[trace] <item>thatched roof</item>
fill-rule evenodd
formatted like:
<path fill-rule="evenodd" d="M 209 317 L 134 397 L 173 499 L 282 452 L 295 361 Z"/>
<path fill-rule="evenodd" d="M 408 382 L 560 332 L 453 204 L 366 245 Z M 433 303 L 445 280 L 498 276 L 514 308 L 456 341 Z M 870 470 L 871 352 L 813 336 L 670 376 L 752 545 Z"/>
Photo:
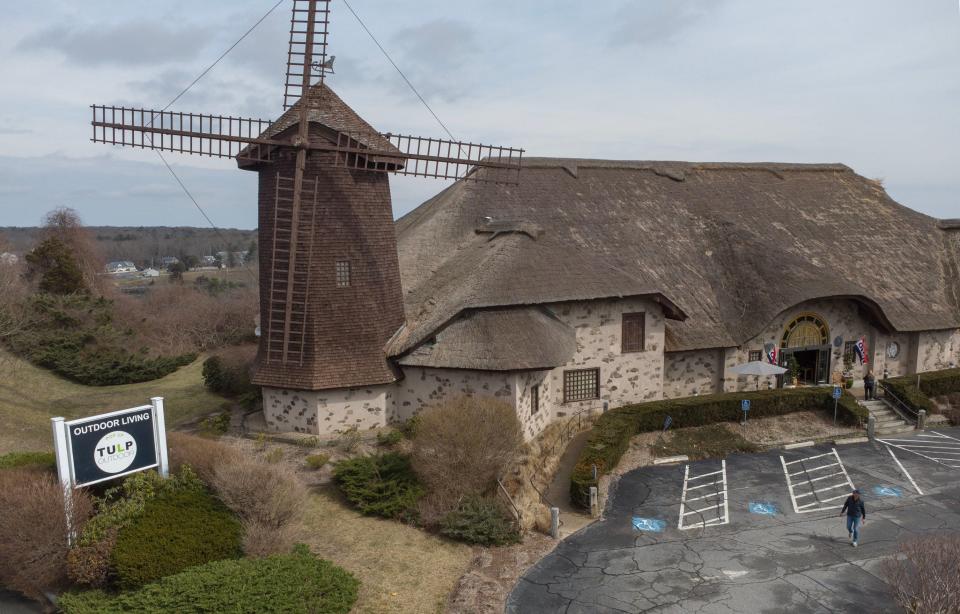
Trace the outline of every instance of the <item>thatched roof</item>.
<path fill-rule="evenodd" d="M 538 306 L 505 309 L 473 310 L 465 313 L 437 333 L 430 342 L 424 344 L 399 360 L 400 365 L 413 366 L 458 368 L 482 370 L 520 370 L 550 368 L 567 362 L 574 356 L 577 346 L 574 330 Z"/>
<path fill-rule="evenodd" d="M 901 331 L 960 328 L 954 272 L 957 257 L 936 220 L 893 202 L 878 183 L 858 175 L 845 165 L 727 164 L 550 159 L 527 159 L 516 186 L 460 181 L 396 222 L 407 323 L 387 348 L 392 356 L 409 352 L 465 310 L 480 307 L 534 304 L 649 294 L 667 306 L 667 351 L 737 346 L 759 333 L 778 313 L 801 302 L 815 298 L 844 297 L 855 299 L 882 325 Z"/>

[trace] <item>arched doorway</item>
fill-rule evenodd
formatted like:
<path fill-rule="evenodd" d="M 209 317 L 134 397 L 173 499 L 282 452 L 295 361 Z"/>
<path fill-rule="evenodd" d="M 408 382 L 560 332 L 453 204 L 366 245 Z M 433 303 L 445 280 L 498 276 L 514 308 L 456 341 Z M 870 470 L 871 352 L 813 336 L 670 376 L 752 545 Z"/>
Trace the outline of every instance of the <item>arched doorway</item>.
<path fill-rule="evenodd" d="M 824 319 L 814 313 L 802 313 L 789 322 L 784 330 L 781 341 L 781 366 L 787 366 L 791 357 L 795 358 L 799 366 L 798 379 L 800 383 L 814 384 L 827 382 L 830 371 L 830 351 L 829 328 Z"/>

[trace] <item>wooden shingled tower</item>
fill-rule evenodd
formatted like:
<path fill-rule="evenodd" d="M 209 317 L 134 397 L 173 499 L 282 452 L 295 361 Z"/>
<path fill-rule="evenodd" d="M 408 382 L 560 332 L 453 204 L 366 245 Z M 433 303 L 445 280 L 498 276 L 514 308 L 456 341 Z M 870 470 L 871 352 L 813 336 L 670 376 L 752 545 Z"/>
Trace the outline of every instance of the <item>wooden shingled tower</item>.
<path fill-rule="evenodd" d="M 329 0 L 293 0 L 283 113 L 277 121 L 99 105 L 93 105 L 93 142 L 219 157 L 235 157 L 240 168 L 259 173 L 259 232 L 261 336 L 255 383 L 271 388 L 317 390 L 389 383 L 396 379 L 383 347 L 404 323 L 402 292 L 387 172 L 427 177 L 481 180 L 475 169 L 484 166 L 483 181 L 516 183 L 523 150 L 378 132 L 355 113 L 323 81 L 332 71 L 332 58 L 327 59 Z"/>

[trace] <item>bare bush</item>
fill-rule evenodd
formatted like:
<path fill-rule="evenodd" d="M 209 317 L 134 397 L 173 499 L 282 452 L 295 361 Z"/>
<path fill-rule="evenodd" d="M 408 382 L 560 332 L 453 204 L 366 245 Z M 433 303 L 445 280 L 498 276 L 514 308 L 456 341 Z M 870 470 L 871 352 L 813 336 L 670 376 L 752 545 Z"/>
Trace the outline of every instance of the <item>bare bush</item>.
<path fill-rule="evenodd" d="M 169 452 L 172 470 L 178 474 L 183 465 L 189 465 L 203 482 L 212 485 L 216 469 L 222 465 L 239 462 L 243 457 L 241 450 L 235 446 L 193 435 L 174 431 L 168 433 Z"/>
<path fill-rule="evenodd" d="M 507 404 L 490 397 L 462 397 L 424 410 L 420 415 L 420 421 L 413 442 L 412 462 L 414 470 L 433 495 L 433 502 L 455 502 L 467 495 L 484 495 L 491 491 L 505 467 L 523 445 L 521 425 L 513 408 Z"/>
<path fill-rule="evenodd" d="M 882 570 L 893 591 L 896 601 L 910 614 L 935 614 L 960 612 L 960 560 L 960 533 L 950 533 L 908 538 L 899 543 L 896 555 L 882 563 Z"/>
<path fill-rule="evenodd" d="M 0 575 L 0 584 L 37 600 L 43 600 L 46 593 L 58 590 L 68 585 L 67 556 L 69 549 L 67 536 L 68 524 L 65 512 L 63 490 L 56 478 L 49 473 L 25 470 L 0 470 Z M 93 512 L 93 501 L 87 493 L 78 490 L 73 493 L 69 526 L 78 532 Z"/>
<path fill-rule="evenodd" d="M 117 296 L 118 317 L 123 325 L 136 331 L 146 345 L 162 353 L 175 354 L 209 350 L 253 339 L 254 320 L 259 308 L 256 287 L 237 288 L 215 295 L 187 286 L 172 284 L 153 287 L 144 297 Z"/>

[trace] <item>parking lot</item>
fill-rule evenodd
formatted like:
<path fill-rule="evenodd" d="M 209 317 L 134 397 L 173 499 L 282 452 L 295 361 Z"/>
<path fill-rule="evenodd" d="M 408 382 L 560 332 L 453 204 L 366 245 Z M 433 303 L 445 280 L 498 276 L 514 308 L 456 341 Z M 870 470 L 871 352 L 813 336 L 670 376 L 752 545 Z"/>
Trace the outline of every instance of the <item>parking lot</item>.
<path fill-rule="evenodd" d="M 762 612 L 897 611 L 882 579 L 880 560 L 894 551 L 898 540 L 911 535 L 960 528 L 960 429 L 937 429 L 872 442 L 797 448 L 640 469 L 623 476 L 610 496 L 604 518 L 570 537 L 524 575 L 509 598 L 507 612 Z M 853 486 L 861 490 L 868 513 L 858 548 L 850 546 L 840 509 Z"/>

